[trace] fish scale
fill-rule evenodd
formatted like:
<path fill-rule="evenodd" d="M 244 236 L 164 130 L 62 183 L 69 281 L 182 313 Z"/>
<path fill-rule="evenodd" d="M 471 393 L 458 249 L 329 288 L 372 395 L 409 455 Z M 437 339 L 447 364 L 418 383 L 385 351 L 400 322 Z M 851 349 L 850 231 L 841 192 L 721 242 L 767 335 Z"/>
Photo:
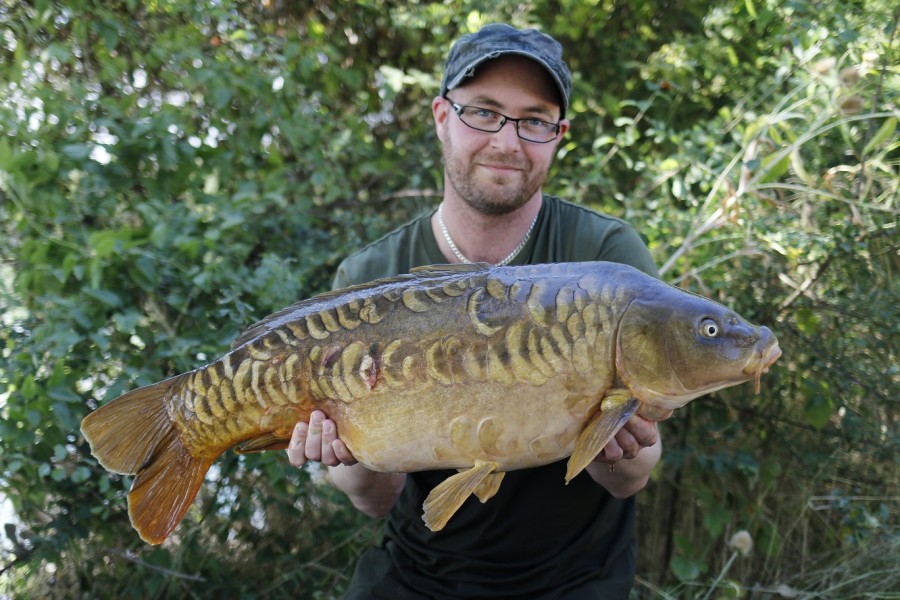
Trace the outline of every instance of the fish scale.
<path fill-rule="evenodd" d="M 505 471 L 537 466 L 569 457 L 566 482 L 583 471 L 634 412 L 657 419 L 692 399 L 725 386 L 758 378 L 781 353 L 769 329 L 752 326 L 720 304 L 667 285 L 625 265 L 598 262 L 516 267 L 473 265 L 428 267 L 406 275 L 327 293 L 279 311 L 246 330 L 222 357 L 194 371 L 126 393 L 85 417 L 81 428 L 99 462 L 111 471 L 136 475 L 129 497 L 129 515 L 140 536 L 153 544 L 163 541 L 182 519 L 215 458 L 233 446 L 242 452 L 285 449 L 295 423 L 322 409 L 336 424 L 338 435 L 361 464 L 375 471 L 460 470 L 433 490 L 423 506 L 425 525 L 439 531 L 472 492 L 485 502 L 500 487 Z M 136 428 L 139 435 L 122 437 L 119 432 Z M 716 328 L 701 326 L 712 319 Z"/>

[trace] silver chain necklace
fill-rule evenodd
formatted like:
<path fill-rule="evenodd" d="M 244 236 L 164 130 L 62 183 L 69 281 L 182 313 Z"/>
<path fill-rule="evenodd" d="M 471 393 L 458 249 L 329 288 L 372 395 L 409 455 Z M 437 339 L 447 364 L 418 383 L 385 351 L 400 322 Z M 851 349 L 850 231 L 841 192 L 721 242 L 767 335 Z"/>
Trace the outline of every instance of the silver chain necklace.
<path fill-rule="evenodd" d="M 454 255 L 464 264 L 473 264 L 458 248 L 450 235 L 442 216 L 443 203 L 442 202 L 437 210 L 439 225 L 444 238 Z M 525 235 L 518 245 L 514 248 L 512 252 L 503 259 L 495 264 L 498 266 L 502 266 L 506 265 L 514 259 L 521 251 L 527 243 L 532 233 L 536 223 L 538 215 L 536 214 Z"/>

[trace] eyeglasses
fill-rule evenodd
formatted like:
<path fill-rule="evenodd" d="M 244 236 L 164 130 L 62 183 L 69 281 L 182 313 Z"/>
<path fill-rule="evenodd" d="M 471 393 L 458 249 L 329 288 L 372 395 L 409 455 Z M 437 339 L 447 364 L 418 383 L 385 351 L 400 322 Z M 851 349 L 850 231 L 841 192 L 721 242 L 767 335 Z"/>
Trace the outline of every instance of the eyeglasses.
<path fill-rule="evenodd" d="M 557 138 L 560 129 L 560 125 L 533 118 L 512 118 L 492 110 L 477 106 L 457 104 L 445 96 L 444 98 L 449 102 L 454 111 L 459 117 L 462 123 L 475 130 L 492 133 L 499 132 L 507 122 L 512 122 L 515 126 L 518 137 L 526 141 L 537 143 L 547 143 Z"/>

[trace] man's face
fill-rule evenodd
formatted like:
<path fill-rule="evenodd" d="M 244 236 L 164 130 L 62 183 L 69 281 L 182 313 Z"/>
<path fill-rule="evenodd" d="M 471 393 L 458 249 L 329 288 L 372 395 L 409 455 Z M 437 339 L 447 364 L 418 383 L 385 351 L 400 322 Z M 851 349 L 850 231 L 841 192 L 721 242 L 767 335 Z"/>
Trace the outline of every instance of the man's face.
<path fill-rule="evenodd" d="M 445 167 L 445 194 L 453 193 L 482 214 L 503 215 L 518 209 L 539 193 L 546 177 L 559 141 L 567 130 L 569 121 L 560 121 L 560 131 L 556 140 L 541 144 L 519 139 L 513 122 L 507 122 L 499 132 L 489 133 L 475 130 L 462 123 L 446 100 L 434 99 L 433 108 L 438 136 L 442 142 Z M 448 98 L 459 105 L 473 105 L 491 110 L 513 118 L 534 118 L 553 123 L 559 121 L 560 109 L 555 84 L 546 71 L 532 60 L 522 57 L 504 56 L 480 66 L 472 80 L 446 94 Z"/>

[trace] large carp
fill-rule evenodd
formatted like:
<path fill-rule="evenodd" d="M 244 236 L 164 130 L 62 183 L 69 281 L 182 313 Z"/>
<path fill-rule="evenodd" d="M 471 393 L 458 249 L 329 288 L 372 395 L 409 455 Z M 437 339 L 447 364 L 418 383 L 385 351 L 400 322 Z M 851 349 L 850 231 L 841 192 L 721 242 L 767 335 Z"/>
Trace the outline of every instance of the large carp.
<path fill-rule="evenodd" d="M 182 519 L 199 490 L 207 470 L 220 454 L 241 443 L 238 452 L 285 449 L 295 423 L 320 408 L 336 423 L 337 433 L 361 464 L 376 471 L 401 472 L 440 469 L 461 470 L 433 489 L 424 505 L 424 521 L 438 531 L 473 492 L 484 502 L 497 491 L 505 471 L 543 465 L 569 456 L 566 482 L 582 471 L 635 412 L 653 420 L 703 394 L 752 379 L 758 379 L 782 353 L 767 327 L 754 327 L 726 307 L 674 287 L 622 264 L 594 262 L 510 267 L 480 265 L 425 267 L 406 275 L 320 295 L 273 314 L 242 333 L 228 353 L 202 368 L 126 393 L 86 416 L 81 429 L 99 463 L 112 472 L 136 475 L 128 497 L 130 521 L 143 539 L 155 544 L 164 540 Z"/>

